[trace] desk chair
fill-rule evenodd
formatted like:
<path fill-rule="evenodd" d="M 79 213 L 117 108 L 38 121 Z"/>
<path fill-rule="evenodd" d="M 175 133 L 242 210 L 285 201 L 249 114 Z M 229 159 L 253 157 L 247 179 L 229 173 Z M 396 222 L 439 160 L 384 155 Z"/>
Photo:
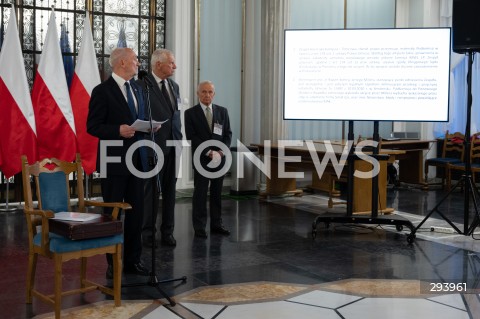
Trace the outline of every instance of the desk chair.
<path fill-rule="evenodd" d="M 54 217 L 55 213 L 62 211 L 71 211 L 71 191 L 76 191 L 78 198 L 78 203 L 75 211 L 84 212 L 87 206 L 109 207 L 113 208 L 112 218 L 117 219 L 121 209 L 129 209 L 131 205 L 124 203 L 109 203 L 95 202 L 84 200 L 83 171 L 78 153 L 75 162 L 67 162 L 52 158 L 29 164 L 26 157 L 22 155 L 22 176 L 25 206 L 24 211 L 27 223 L 29 243 L 26 302 L 32 304 L 32 296 L 38 297 L 41 301 L 54 305 L 55 318 L 60 318 L 61 302 L 63 296 L 97 290 L 113 296 L 116 307 L 121 305 L 121 251 L 123 240 L 123 234 L 82 240 L 71 240 L 65 237 L 49 232 L 49 218 Z M 103 255 L 108 253 L 112 254 L 114 271 L 113 288 L 109 288 L 103 285 L 91 281 L 86 278 L 87 258 L 96 255 Z M 38 255 L 54 260 L 54 292 L 50 296 L 34 288 L 36 267 Z M 62 263 L 73 259 L 80 259 L 80 288 L 62 292 Z M 38 202 L 38 207 L 34 207 L 32 187 L 32 181 L 36 191 L 36 198 Z M 69 177 L 73 173 L 76 177 L 75 187 L 71 187 Z"/>
<path fill-rule="evenodd" d="M 476 173 L 480 173 L 480 132 L 476 132 L 478 133 L 473 134 L 471 138 L 470 153 L 470 158 L 472 177 L 473 183 L 476 184 L 475 177 Z M 450 190 L 451 187 L 452 171 L 458 171 L 465 172 L 465 162 L 459 163 L 449 163 L 446 169 L 447 181 L 446 186 L 447 184 L 447 190 Z"/>
<path fill-rule="evenodd" d="M 434 185 L 428 183 L 428 170 L 430 166 L 434 166 L 438 168 L 443 168 L 444 170 L 442 177 L 442 183 L 441 181 L 442 188 L 444 187 L 447 173 L 447 166 L 450 164 L 462 163 L 464 158 L 464 134 L 457 132 L 450 134 L 447 129 L 444 139 L 442 149 L 441 157 L 434 158 L 430 158 L 426 160 L 424 165 L 425 179 L 425 187 L 427 190 L 429 185 Z"/>

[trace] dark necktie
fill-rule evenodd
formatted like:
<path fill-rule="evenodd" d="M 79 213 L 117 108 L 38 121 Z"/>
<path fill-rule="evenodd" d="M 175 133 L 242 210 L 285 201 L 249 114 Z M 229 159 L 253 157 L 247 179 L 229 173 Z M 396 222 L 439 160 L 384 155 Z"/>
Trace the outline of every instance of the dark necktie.
<path fill-rule="evenodd" d="M 137 117 L 137 112 L 136 110 L 134 101 L 133 96 L 130 89 L 130 84 L 127 80 L 125 83 L 127 98 L 127 102 L 130 109 L 132 115 L 135 120 Z"/>
<path fill-rule="evenodd" d="M 168 106 L 173 110 L 173 106 L 171 101 L 170 96 L 166 88 L 166 82 L 167 81 L 163 80 L 161 82 L 161 90 L 165 100 L 166 100 Z"/>

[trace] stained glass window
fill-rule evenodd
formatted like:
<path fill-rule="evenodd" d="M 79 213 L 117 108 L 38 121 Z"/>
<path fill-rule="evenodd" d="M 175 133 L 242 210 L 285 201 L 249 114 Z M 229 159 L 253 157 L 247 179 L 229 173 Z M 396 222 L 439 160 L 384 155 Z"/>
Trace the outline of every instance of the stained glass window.
<path fill-rule="evenodd" d="M 105 79 L 110 75 L 111 71 L 108 60 L 111 50 L 118 46 L 130 47 L 137 53 L 142 69 L 149 70 L 149 54 L 157 48 L 164 47 L 165 31 L 165 0 L 94 0 L 90 1 L 82 0 L 15 0 L 19 28 L 26 68 L 27 76 L 30 86 L 32 86 L 35 73 L 35 67 L 39 60 L 53 7 L 55 11 L 55 17 L 64 56 L 71 57 L 75 60 L 83 35 L 83 30 L 87 9 L 90 13 L 92 22 L 92 30 L 94 42 L 101 78 Z M 12 0 L 0 0 L 0 48 L 9 20 Z"/>

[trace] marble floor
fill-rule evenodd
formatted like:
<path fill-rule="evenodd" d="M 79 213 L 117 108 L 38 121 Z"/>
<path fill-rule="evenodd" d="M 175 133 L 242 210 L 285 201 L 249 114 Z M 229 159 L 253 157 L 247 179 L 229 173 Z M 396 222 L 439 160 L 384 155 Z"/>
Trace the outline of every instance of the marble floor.
<path fill-rule="evenodd" d="M 81 296 L 65 297 L 62 314 L 67 318 L 218 318 L 404 318 L 412 317 L 429 318 L 480 318 L 480 249 L 476 241 L 480 236 L 480 228 L 470 236 L 449 232 L 450 227 L 439 214 L 433 213 L 416 233 L 416 239 L 411 245 L 407 241 L 408 229 L 399 230 L 390 225 L 331 224 L 329 228 L 318 224 L 316 238 L 312 239 L 312 222 L 319 214 L 330 213 L 344 214 L 345 208 L 341 204 L 330 210 L 323 194 L 306 194 L 301 197 L 284 197 L 261 199 L 254 196 L 224 196 L 223 207 L 224 224 L 233 232 L 229 237 L 213 235 L 204 240 L 195 238 L 191 224 L 191 207 L 189 195 L 180 193 L 177 204 L 175 236 L 177 240 L 176 248 L 159 247 L 156 251 L 155 273 L 159 280 L 177 279 L 186 276 L 187 282 L 176 281 L 160 284 L 159 288 L 173 298 L 177 304 L 172 308 L 147 278 L 124 274 L 122 283 L 139 285 L 122 289 L 122 307 L 116 310 L 107 298 L 96 292 Z M 0 313 L 2 318 L 51 318 L 53 309 L 37 300 L 31 305 L 25 305 L 26 235 L 23 213 L 17 212 L 0 212 L 0 273 L 5 274 L 0 280 Z M 445 194 L 442 190 L 423 191 L 412 187 L 398 187 L 387 190 L 388 206 L 395 209 L 395 213 L 418 225 Z M 459 191 L 451 194 L 440 209 L 462 231 L 465 217 L 464 195 Z M 51 264 L 41 261 L 37 284 L 47 287 L 53 275 Z M 64 268 L 66 286 L 78 283 L 75 274 L 79 265 L 72 261 Z M 103 257 L 92 260 L 97 266 L 89 274 L 103 281 L 106 267 Z M 152 250 L 145 248 L 143 253 L 145 264 L 152 265 Z M 474 218 L 474 212 L 470 206 L 469 222 Z M 441 283 L 450 283 L 446 289 Z"/>

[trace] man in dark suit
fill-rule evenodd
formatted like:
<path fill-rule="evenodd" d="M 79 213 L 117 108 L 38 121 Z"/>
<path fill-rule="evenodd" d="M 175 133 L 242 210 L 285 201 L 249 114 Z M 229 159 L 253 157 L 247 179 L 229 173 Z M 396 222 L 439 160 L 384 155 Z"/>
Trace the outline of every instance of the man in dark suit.
<path fill-rule="evenodd" d="M 144 119 L 144 102 L 142 89 L 131 80 L 137 74 L 139 64 L 136 54 L 130 48 L 117 48 L 112 51 L 109 61 L 113 71 L 111 76 L 93 89 L 89 106 L 89 112 L 87 120 L 87 129 L 88 133 L 100 139 L 97 161 L 97 169 L 101 175 L 101 189 L 104 202 L 128 202 L 133 208 L 125 213 L 124 232 L 124 254 L 123 258 L 124 272 L 142 275 L 149 275 L 149 271 L 141 262 L 142 245 L 141 240 L 141 233 L 143 217 L 143 180 L 137 176 L 136 171 L 143 172 L 147 170 L 146 156 L 142 149 L 137 149 L 132 156 L 133 169 L 126 160 L 127 151 L 133 143 L 144 138 L 145 133 L 137 132 L 130 126 L 137 118 Z M 102 143 L 122 141 L 122 146 L 108 146 L 104 155 L 102 151 Z M 109 264 L 107 271 L 107 278 L 112 277 L 111 256 L 107 255 L 107 260 Z M 119 161 L 112 160 L 115 156 Z"/>
<path fill-rule="evenodd" d="M 192 219 L 196 237 L 203 238 L 207 238 L 206 226 L 207 222 L 207 195 L 210 182 L 210 232 L 225 235 L 229 235 L 231 232 L 224 227 L 221 216 L 221 195 L 224 175 L 217 176 L 215 173 L 221 171 L 225 164 L 225 155 L 221 148 L 215 144 L 219 142 L 224 144 L 227 151 L 230 146 L 232 135 L 227 108 L 212 103 L 215 95 L 215 89 L 213 83 L 209 81 L 205 81 L 198 84 L 197 93 L 200 103 L 185 111 L 185 128 L 187 139 L 191 140 L 192 146 L 194 170 L 194 191 L 192 205 Z M 199 146 L 205 142 L 210 145 L 205 148 Z M 195 154 L 198 148 L 199 154 Z"/>
<path fill-rule="evenodd" d="M 150 247 L 157 244 L 153 234 L 156 229 L 156 223 L 159 205 L 159 191 L 162 195 L 162 205 L 161 244 L 167 246 L 176 246 L 176 241 L 173 235 L 174 227 L 174 216 L 176 192 L 177 170 L 179 162 L 180 154 L 174 145 L 167 145 L 167 141 L 178 141 L 182 140 L 180 112 L 178 106 L 180 100 L 179 87 L 177 83 L 170 78 L 174 73 L 176 67 L 174 54 L 166 49 L 156 49 L 151 56 L 151 68 L 152 72 L 146 75 L 146 79 L 137 82 L 144 87 L 148 86 L 148 98 L 150 103 L 152 120 L 165 122 L 153 138 L 162 150 L 164 161 L 158 176 L 160 183 L 160 190 L 157 187 L 155 179 L 149 179 L 145 181 L 144 219 L 142 236 L 144 245 Z M 151 164 L 153 157 L 153 151 L 150 147 L 148 155 Z"/>

